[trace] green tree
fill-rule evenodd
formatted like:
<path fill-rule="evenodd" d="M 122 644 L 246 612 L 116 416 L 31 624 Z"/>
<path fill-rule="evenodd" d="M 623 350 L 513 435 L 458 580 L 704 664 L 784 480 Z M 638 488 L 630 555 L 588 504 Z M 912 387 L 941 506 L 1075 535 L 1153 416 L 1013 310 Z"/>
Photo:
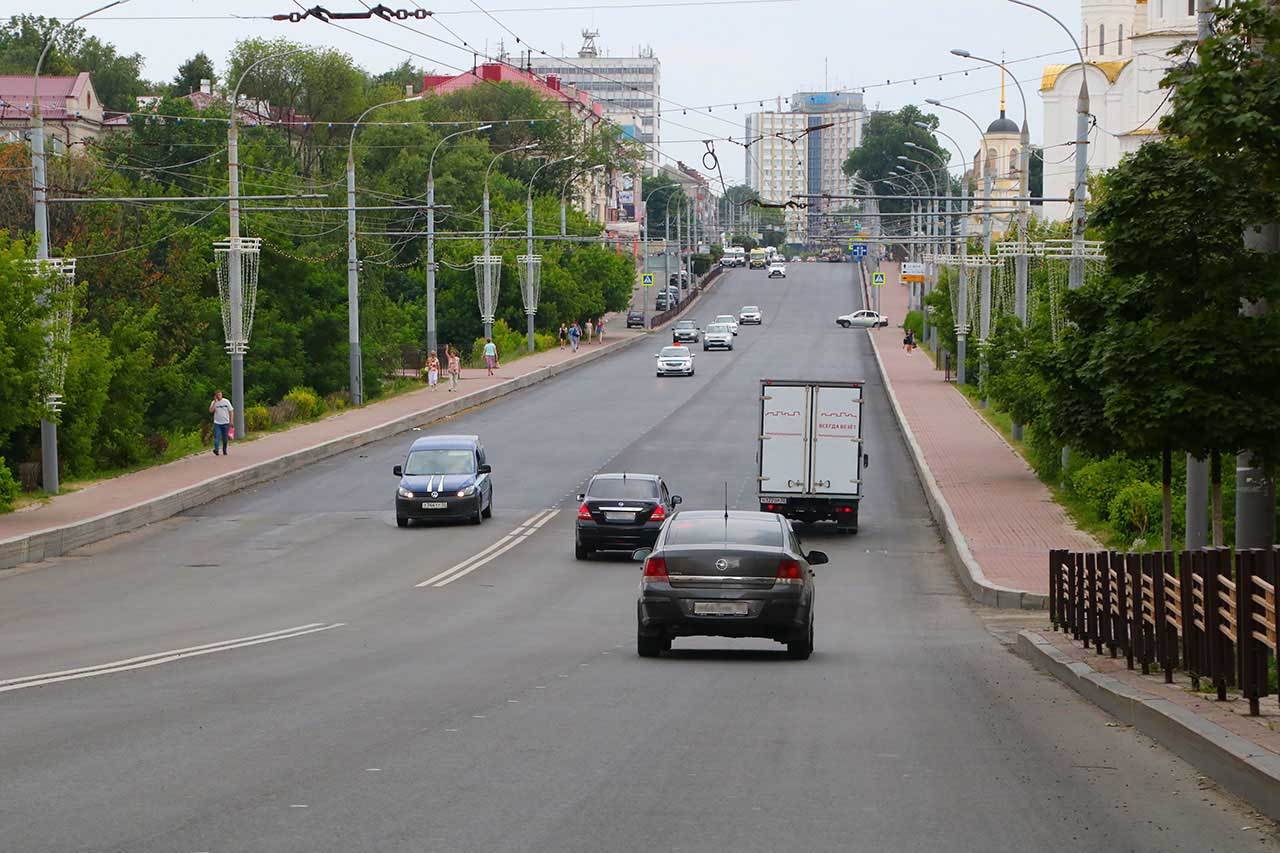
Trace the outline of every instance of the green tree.
<path fill-rule="evenodd" d="M 207 80 L 216 85 L 217 78 L 212 60 L 201 50 L 179 66 L 175 77 L 170 87 L 171 94 L 175 97 L 181 97 L 200 90 L 201 80 Z"/>
<path fill-rule="evenodd" d="M 907 142 L 928 149 L 948 161 L 949 153 L 936 139 L 934 132 L 939 125 L 939 120 L 935 115 L 925 113 L 913 105 L 906 105 L 896 112 L 874 112 L 864 123 L 860 145 L 851 151 L 843 165 L 843 171 L 850 176 L 858 176 L 872 183 L 880 194 L 899 195 L 903 192 L 884 181 L 895 168 L 904 169 L 918 175 L 925 184 L 934 186 L 934 178 L 921 166 L 896 159 L 902 154 L 925 163 L 932 167 L 931 158 L 908 147 Z M 910 208 L 910 202 L 888 199 L 880 202 L 881 213 L 902 213 Z M 926 123 L 927 129 L 917 125 L 921 122 Z"/>
<path fill-rule="evenodd" d="M 112 111 L 130 111 L 135 108 L 137 96 L 145 92 L 148 84 L 140 77 L 143 60 L 141 54 L 120 55 L 113 46 L 87 34 L 82 27 L 73 26 L 62 28 L 55 36 L 55 43 L 46 56 L 41 75 L 72 75 L 82 71 L 90 72 L 94 88 L 104 106 Z M 31 75 L 49 34 L 59 24 L 56 19 L 30 15 L 15 15 L 0 27 L 0 73 Z"/>

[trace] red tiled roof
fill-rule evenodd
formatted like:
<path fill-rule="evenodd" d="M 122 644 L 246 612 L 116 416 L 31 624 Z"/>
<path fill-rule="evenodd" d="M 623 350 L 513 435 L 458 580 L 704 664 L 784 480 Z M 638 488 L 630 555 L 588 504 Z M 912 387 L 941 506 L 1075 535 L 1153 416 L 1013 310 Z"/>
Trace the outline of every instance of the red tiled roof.
<path fill-rule="evenodd" d="M 579 90 L 567 90 L 562 88 L 558 78 L 544 78 L 506 63 L 490 62 L 478 66 L 474 70 L 453 76 L 424 75 L 424 89 L 442 94 L 469 88 L 482 82 L 509 83 L 528 86 L 546 98 L 563 102 L 572 108 L 585 110 L 596 116 L 603 116 L 603 107 L 586 92 Z"/>

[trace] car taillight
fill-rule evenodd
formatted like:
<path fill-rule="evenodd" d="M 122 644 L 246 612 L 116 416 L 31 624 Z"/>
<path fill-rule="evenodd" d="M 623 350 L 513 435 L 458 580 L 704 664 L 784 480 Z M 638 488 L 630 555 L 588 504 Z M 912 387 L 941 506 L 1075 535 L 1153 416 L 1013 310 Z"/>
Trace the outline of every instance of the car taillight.
<path fill-rule="evenodd" d="M 669 577 L 665 558 L 650 556 L 645 560 L 643 571 L 643 578 L 653 581 L 668 581 Z"/>
<path fill-rule="evenodd" d="M 659 504 L 653 511 L 650 517 L 650 521 L 660 521 L 665 520 L 666 515 L 664 507 Z"/>
<path fill-rule="evenodd" d="M 591 520 L 592 518 L 588 505 L 584 502 L 580 505 L 577 516 L 578 520 Z"/>
<path fill-rule="evenodd" d="M 802 582 L 803 578 L 802 569 L 800 563 L 796 560 L 792 558 L 783 558 L 778 567 L 776 574 L 776 580 L 786 583 L 797 583 Z"/>

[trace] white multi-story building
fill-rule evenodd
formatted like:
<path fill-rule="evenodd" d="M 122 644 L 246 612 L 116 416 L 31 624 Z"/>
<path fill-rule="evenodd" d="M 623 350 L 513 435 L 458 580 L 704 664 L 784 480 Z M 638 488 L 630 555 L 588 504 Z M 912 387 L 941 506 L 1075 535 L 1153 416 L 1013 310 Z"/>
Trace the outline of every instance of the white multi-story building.
<path fill-rule="evenodd" d="M 848 203 L 839 199 L 826 203 L 814 197 L 825 193 L 837 196 L 850 194 L 850 183 L 842 168 L 850 152 L 859 144 L 864 111 L 861 94 L 848 92 L 798 92 L 791 97 L 789 111 L 783 111 L 779 102 L 777 110 L 752 113 L 746 117 L 746 183 L 767 203 L 784 204 L 798 196 L 810 196 L 807 208 L 788 207 L 785 211 L 787 243 L 805 243 L 816 234 L 823 207 L 838 208 Z"/>
<path fill-rule="evenodd" d="M 1160 86 L 1161 79 L 1178 58 L 1167 55 L 1171 47 L 1196 36 L 1195 0 L 1082 0 L 1082 24 L 1079 39 L 1087 60 L 1083 69 L 1079 62 L 1045 66 L 1039 91 L 1044 105 L 1044 196 L 1063 198 L 1070 196 L 1075 184 L 1073 146 L 1076 135 L 1076 109 L 1082 73 L 1087 77 L 1091 112 L 1096 123 L 1089 134 L 1088 161 L 1090 172 L 1102 171 L 1116 166 L 1122 157 L 1152 138 L 1159 138 L 1159 121 L 1172 105 L 1168 91 Z M 1046 217 L 1060 220 L 1070 218 L 1071 205 L 1063 202 L 1046 202 L 1042 211 Z"/>
<path fill-rule="evenodd" d="M 576 57 L 557 57 L 531 56 L 528 60 L 532 71 L 544 77 L 553 76 L 589 94 L 603 106 L 606 118 L 621 127 L 625 135 L 645 145 L 651 174 L 657 174 L 661 138 L 661 64 L 650 49 L 642 49 L 636 57 L 602 56 L 595 42 L 599 32 L 584 30 L 582 34 L 584 42 Z"/>

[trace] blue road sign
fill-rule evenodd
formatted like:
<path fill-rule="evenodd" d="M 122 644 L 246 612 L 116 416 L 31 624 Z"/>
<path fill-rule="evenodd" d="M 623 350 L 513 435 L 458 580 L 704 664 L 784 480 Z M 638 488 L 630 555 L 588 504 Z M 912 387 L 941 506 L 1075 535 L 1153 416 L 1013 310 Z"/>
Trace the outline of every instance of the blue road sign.
<path fill-rule="evenodd" d="M 868 248 L 866 244 L 858 243 L 860 244 L 854 244 L 851 248 L 852 256 L 859 259 L 864 258 L 868 255 Z"/>

